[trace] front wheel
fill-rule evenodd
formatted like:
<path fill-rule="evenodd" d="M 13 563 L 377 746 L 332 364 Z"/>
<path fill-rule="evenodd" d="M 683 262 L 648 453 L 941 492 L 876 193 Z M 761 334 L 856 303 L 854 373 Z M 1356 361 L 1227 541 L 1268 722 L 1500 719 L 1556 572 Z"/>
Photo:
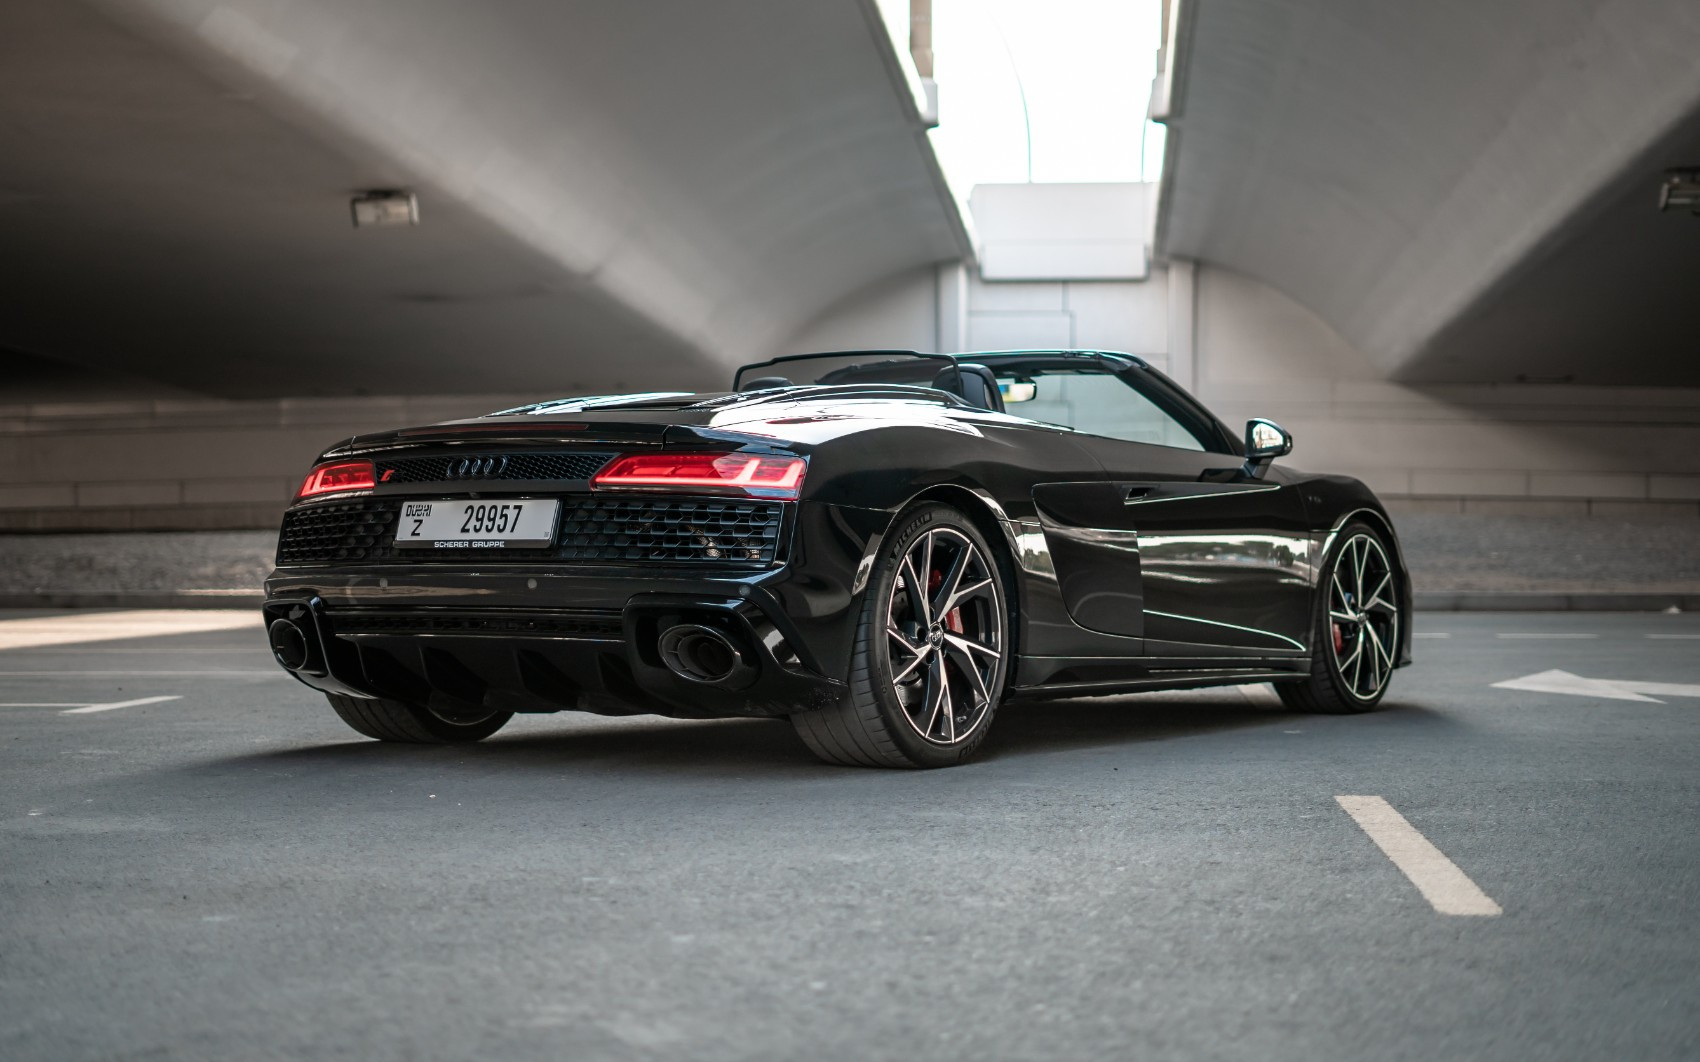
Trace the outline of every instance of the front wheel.
<path fill-rule="evenodd" d="M 327 699 L 339 717 L 350 727 L 362 735 L 384 741 L 425 744 L 445 744 L 475 742 L 493 734 L 512 718 L 512 712 L 474 713 L 464 718 L 439 714 L 425 707 L 394 700 L 361 698 L 327 692 Z"/>
<path fill-rule="evenodd" d="M 828 763 L 876 767 L 921 768 L 951 766 L 968 760 L 984 741 L 1004 688 L 1011 656 L 1004 580 L 992 549 L 968 517 L 951 507 L 929 503 L 902 515 L 880 552 L 865 593 L 851 664 L 849 692 L 840 706 L 791 716 L 795 729 L 812 751 Z"/>
<path fill-rule="evenodd" d="M 1400 579 L 1382 539 L 1366 524 L 1352 523 L 1343 528 L 1323 573 L 1313 634 L 1312 669 L 1307 681 L 1275 683 L 1275 690 L 1288 707 L 1299 711 L 1338 714 L 1365 712 L 1375 707 L 1384 698 L 1401 645 Z"/>

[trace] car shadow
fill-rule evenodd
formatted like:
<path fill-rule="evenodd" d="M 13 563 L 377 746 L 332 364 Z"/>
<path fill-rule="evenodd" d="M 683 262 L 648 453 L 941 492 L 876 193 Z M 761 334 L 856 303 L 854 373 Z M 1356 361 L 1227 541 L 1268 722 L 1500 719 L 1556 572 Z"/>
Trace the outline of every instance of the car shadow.
<path fill-rule="evenodd" d="M 1151 694 L 1014 703 L 1001 707 L 981 756 L 986 759 L 1016 757 L 1051 751 L 1141 744 L 1207 736 L 1233 731 L 1284 724 L 1292 717 L 1281 708 L 1251 703 L 1237 693 L 1210 691 L 1210 695 L 1188 694 Z"/>
<path fill-rule="evenodd" d="M 818 762 L 784 720 L 674 720 L 651 716 L 613 718 L 564 715 L 525 719 L 483 743 L 463 746 L 419 746 L 355 740 L 248 754 L 221 762 L 225 766 L 322 769 L 459 765 L 500 770 L 654 772 L 673 777 L 751 779 L 752 772 L 777 778 L 816 777 L 838 770 Z M 1012 703 L 1001 708 L 987 743 L 975 762 L 1008 762 L 1050 753 L 1195 739 L 1258 728 L 1291 728 L 1315 717 L 1342 724 L 1346 718 L 1296 716 L 1277 706 L 1254 703 L 1233 690 Z M 1427 711 L 1393 706 L 1364 720 Z"/>

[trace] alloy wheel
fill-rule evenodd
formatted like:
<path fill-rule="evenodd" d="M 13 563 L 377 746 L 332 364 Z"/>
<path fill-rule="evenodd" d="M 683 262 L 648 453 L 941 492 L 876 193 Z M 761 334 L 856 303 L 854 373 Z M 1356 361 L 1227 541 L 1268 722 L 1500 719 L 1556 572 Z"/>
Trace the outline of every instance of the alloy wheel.
<path fill-rule="evenodd" d="M 992 707 L 991 690 L 995 687 L 1005 645 L 1004 616 L 998 585 L 990 559 L 964 533 L 946 526 L 925 531 L 908 547 L 898 567 L 888 601 L 886 631 L 892 686 L 907 721 L 919 736 L 933 744 L 948 746 L 968 740 Z"/>
<path fill-rule="evenodd" d="M 1362 701 L 1373 701 L 1390 679 L 1399 645 L 1400 621 L 1395 573 L 1380 542 L 1370 535 L 1359 533 L 1347 540 L 1338 554 L 1331 577 L 1329 593 L 1329 625 L 1336 668 L 1349 694 Z"/>

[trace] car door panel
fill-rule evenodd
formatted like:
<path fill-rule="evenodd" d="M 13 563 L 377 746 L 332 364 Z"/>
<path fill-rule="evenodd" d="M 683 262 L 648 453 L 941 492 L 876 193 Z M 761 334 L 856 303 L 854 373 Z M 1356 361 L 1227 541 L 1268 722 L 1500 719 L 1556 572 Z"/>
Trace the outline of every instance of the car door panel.
<path fill-rule="evenodd" d="M 1055 568 L 1063 600 L 1072 621 L 1089 630 L 1133 638 L 1142 637 L 1144 612 L 1140 576 L 1140 554 L 1136 533 L 1119 526 L 1124 494 L 1115 483 L 1100 481 L 1041 483 L 1034 488 L 1033 499 Z"/>
<path fill-rule="evenodd" d="M 1133 535 L 1137 544 L 1146 656 L 1212 655 L 1223 649 L 1296 654 L 1307 646 L 1312 541 L 1297 491 L 1276 480 L 1252 479 L 1237 471 L 1239 457 L 1108 439 L 1095 439 L 1094 449 L 1106 466 L 1121 504 L 1113 529 Z"/>

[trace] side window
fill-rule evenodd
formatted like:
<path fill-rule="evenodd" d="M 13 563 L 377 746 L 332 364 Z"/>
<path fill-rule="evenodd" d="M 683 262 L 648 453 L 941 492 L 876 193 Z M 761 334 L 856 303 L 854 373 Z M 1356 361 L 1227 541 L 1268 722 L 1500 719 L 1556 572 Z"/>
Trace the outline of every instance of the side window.
<path fill-rule="evenodd" d="M 1207 447 L 1180 423 L 1118 377 L 1104 373 L 1037 373 L 1009 380 L 1014 386 L 1004 386 L 1007 413 L 1108 438 L 1199 451 Z M 1014 400 L 1027 392 L 1026 383 L 1032 386 L 1032 397 L 1025 401 Z"/>

